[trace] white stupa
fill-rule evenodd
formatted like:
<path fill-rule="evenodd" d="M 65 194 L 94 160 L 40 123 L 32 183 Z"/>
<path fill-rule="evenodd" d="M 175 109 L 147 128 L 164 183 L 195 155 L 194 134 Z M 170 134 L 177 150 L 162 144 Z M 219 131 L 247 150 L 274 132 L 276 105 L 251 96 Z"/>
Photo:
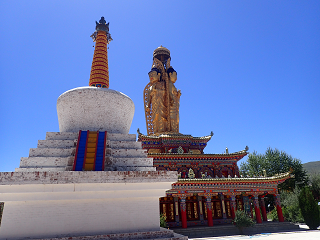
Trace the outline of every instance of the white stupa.
<path fill-rule="evenodd" d="M 39 140 L 37 148 L 30 149 L 29 157 L 21 158 L 20 166 L 13 172 L 0 172 L 0 202 L 4 205 L 0 228 L 0 239 L 82 239 L 172 239 L 188 239 L 169 230 L 159 229 L 159 200 L 177 179 L 177 172 L 155 171 L 152 158 L 147 158 L 147 152 L 141 148 L 141 142 L 136 142 L 136 135 L 128 134 L 134 113 L 134 105 L 132 100 L 124 94 L 114 90 L 108 89 L 109 85 L 107 50 L 107 45 L 111 39 L 109 32 L 109 26 L 102 17 L 100 21 L 96 23 L 96 32 L 92 35 L 96 43 L 92 66 L 89 86 L 72 89 L 64 93 L 58 98 L 57 105 L 60 132 L 47 132 L 45 140 Z"/>

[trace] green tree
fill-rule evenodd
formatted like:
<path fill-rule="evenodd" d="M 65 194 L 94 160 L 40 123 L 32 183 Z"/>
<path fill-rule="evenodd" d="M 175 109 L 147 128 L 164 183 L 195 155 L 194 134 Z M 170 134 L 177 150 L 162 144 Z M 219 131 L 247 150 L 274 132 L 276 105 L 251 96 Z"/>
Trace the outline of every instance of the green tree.
<path fill-rule="evenodd" d="M 273 176 L 276 174 L 284 173 L 288 172 L 292 170 L 295 177 L 288 179 L 283 183 L 279 185 L 279 189 L 293 191 L 293 190 L 297 184 L 300 187 L 304 186 L 308 183 L 308 178 L 305 170 L 304 170 L 300 160 L 292 157 L 283 151 L 279 151 L 278 149 L 274 149 L 268 148 L 264 154 L 258 154 L 254 152 L 248 155 L 247 161 L 241 164 L 240 169 L 241 174 L 245 176 L 263 176 L 266 174 L 268 177 Z"/>
<path fill-rule="evenodd" d="M 319 207 L 316 201 L 315 201 L 311 191 L 310 191 L 309 187 L 304 187 L 301 191 L 299 197 L 299 204 L 303 218 L 304 218 L 306 225 L 311 229 L 317 229 L 317 228 L 320 224 L 320 214 Z"/>
<path fill-rule="evenodd" d="M 296 187 L 293 192 L 285 191 L 281 191 L 280 196 L 283 213 L 284 216 L 286 220 L 292 222 L 296 223 L 300 223 L 304 222 L 304 221 L 299 205 L 299 201 L 300 189 Z"/>
<path fill-rule="evenodd" d="M 309 178 L 310 180 L 310 185 L 311 183 L 310 190 L 311 190 L 313 195 L 317 202 L 318 201 L 319 203 L 320 199 L 320 174 L 318 173 L 314 173 L 312 174 L 311 174 Z"/>

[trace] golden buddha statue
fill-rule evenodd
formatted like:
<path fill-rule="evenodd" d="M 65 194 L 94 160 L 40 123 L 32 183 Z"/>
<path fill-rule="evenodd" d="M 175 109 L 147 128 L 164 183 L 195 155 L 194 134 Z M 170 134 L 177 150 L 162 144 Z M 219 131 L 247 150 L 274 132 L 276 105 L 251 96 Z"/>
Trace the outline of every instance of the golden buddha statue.
<path fill-rule="evenodd" d="M 167 49 L 161 46 L 154 51 L 153 56 L 153 62 L 151 71 L 149 73 L 149 77 L 150 81 L 144 89 L 144 99 L 147 129 L 148 135 L 166 133 L 179 133 L 179 105 L 181 93 L 174 85 L 177 79 L 177 73 L 170 65 L 170 51 Z"/>
<path fill-rule="evenodd" d="M 176 88 L 174 85 L 177 79 L 177 74 L 175 70 L 171 67 L 167 70 L 167 72 L 169 76 L 169 90 L 170 102 L 169 106 L 170 110 L 170 127 L 171 132 L 179 133 L 179 105 L 180 101 L 181 91 L 176 89 Z"/>
<path fill-rule="evenodd" d="M 146 104 L 145 109 L 149 114 L 151 113 L 152 118 L 153 130 L 155 133 L 166 132 L 167 128 L 167 109 L 165 103 L 165 94 L 166 96 L 165 87 L 165 82 L 159 80 L 161 75 L 159 71 L 155 68 L 154 68 L 149 72 L 149 76 L 151 85 L 147 90 L 147 106 Z"/>

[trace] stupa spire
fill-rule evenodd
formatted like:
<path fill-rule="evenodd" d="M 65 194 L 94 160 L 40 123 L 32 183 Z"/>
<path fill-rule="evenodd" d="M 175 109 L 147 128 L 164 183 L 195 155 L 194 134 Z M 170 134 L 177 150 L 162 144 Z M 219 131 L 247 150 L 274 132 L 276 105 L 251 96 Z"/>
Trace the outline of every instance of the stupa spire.
<path fill-rule="evenodd" d="M 91 36 L 96 43 L 94 53 L 90 75 L 89 86 L 92 86 L 105 88 L 109 88 L 109 76 L 108 63 L 107 46 L 112 39 L 109 30 L 109 23 L 106 22 L 103 16 L 98 23 L 96 20 L 96 30 Z"/>

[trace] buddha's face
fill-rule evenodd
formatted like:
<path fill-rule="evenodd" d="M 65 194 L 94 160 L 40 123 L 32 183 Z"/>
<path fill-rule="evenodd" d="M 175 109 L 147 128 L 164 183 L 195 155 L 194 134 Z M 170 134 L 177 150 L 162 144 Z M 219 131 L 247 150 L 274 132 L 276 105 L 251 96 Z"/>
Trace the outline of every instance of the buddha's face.
<path fill-rule="evenodd" d="M 157 73 L 157 71 L 151 71 L 149 74 L 150 81 L 151 83 L 155 83 L 159 81 L 160 79 L 160 73 Z"/>
<path fill-rule="evenodd" d="M 177 79 L 177 72 L 171 72 L 170 74 L 169 72 L 169 77 L 171 82 L 175 83 Z"/>

